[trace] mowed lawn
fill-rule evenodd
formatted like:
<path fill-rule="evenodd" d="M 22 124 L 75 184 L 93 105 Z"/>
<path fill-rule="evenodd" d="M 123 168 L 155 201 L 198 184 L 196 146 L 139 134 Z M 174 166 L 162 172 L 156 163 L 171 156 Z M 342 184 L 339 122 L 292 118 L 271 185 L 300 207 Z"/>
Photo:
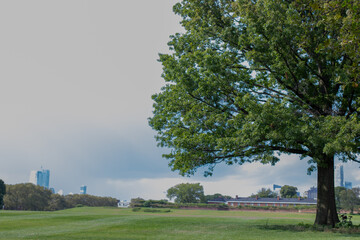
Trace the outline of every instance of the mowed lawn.
<path fill-rule="evenodd" d="M 301 231 L 296 227 L 298 223 L 313 224 L 315 214 L 297 213 L 285 213 L 241 211 L 183 210 L 171 210 L 171 212 L 150 213 L 146 212 L 134 212 L 130 209 L 108 208 L 92 208 L 84 207 L 54 212 L 4 211 L 0 211 L 0 239 L 102 239 L 152 239 L 157 240 L 161 239 L 172 240 L 182 239 L 186 240 L 195 239 L 213 240 L 218 239 L 260 239 L 264 240 L 273 239 L 360 239 L 360 234 L 346 234 L 329 232 Z M 360 224 L 360 216 L 353 216 L 354 224 Z"/>

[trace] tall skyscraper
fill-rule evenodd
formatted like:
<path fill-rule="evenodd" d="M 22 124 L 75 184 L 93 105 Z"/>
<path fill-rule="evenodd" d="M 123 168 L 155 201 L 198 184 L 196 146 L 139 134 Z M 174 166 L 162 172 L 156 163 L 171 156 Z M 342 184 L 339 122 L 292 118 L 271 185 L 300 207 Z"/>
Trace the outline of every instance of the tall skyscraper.
<path fill-rule="evenodd" d="M 30 175 L 29 182 L 35 184 L 33 185 L 37 185 L 37 171 L 34 170 L 30 172 Z"/>
<path fill-rule="evenodd" d="M 339 186 L 344 187 L 344 174 L 343 165 L 341 164 L 337 164 L 335 167 L 335 186 Z"/>
<path fill-rule="evenodd" d="M 87 186 L 83 185 L 80 187 L 80 194 L 86 194 L 87 188 Z"/>
<path fill-rule="evenodd" d="M 48 170 L 43 170 L 43 169 L 40 171 L 31 171 L 30 176 L 29 182 L 43 187 L 49 189 L 49 183 L 50 171 Z"/>

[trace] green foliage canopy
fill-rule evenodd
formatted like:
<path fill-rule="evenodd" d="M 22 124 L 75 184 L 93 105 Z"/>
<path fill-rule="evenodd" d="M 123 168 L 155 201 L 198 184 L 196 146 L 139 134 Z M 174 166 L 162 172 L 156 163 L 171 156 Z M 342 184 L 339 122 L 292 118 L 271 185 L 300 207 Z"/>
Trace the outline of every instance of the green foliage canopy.
<path fill-rule="evenodd" d="M 359 79 L 360 75 L 360 67 L 359 69 L 360 55 L 357 53 L 360 46 L 360 2 L 357 0 L 321 0 L 312 2 L 312 7 L 318 11 L 322 12 L 323 20 L 322 20 L 325 25 L 327 30 L 338 34 L 336 40 L 331 39 L 323 46 L 344 55 L 348 56 L 352 60 L 346 68 L 347 73 L 351 75 L 355 79 Z M 357 83 L 355 82 L 353 87 L 357 87 Z"/>
<path fill-rule="evenodd" d="M 285 185 L 281 187 L 280 192 L 281 197 L 286 198 L 296 198 L 297 196 L 297 187 L 286 185 Z"/>
<path fill-rule="evenodd" d="M 204 200 L 204 193 L 203 186 L 200 185 L 200 183 L 182 183 L 168 189 L 167 192 L 167 196 L 170 200 L 174 198 L 176 203 L 196 203 L 203 202 Z"/>
<path fill-rule="evenodd" d="M 208 202 L 209 200 L 213 200 L 221 198 L 227 199 L 231 199 L 232 197 L 227 195 L 223 195 L 219 193 L 214 193 L 216 194 L 209 195 L 205 195 L 204 198 L 204 202 Z"/>
<path fill-rule="evenodd" d="M 167 83 L 159 94 L 154 95 L 154 115 L 150 120 L 150 125 L 158 131 L 157 140 L 161 146 L 171 147 L 172 152 L 163 156 L 169 159 L 172 170 L 178 170 L 182 175 L 193 174 L 196 169 L 202 166 L 209 166 L 205 174 L 210 174 L 216 164 L 223 162 L 229 165 L 255 161 L 274 164 L 279 160 L 275 153 L 298 154 L 304 157 L 310 157 L 309 163 L 313 164 L 309 170 L 313 170 L 318 164 L 327 165 L 326 156 L 336 156 L 344 160 L 356 160 L 356 154 L 359 153 L 360 127 L 358 114 L 360 90 L 356 76 L 349 70 L 357 59 L 350 57 L 357 54 L 356 49 L 350 54 L 348 49 L 332 47 L 336 43 L 341 47 L 340 29 L 328 27 L 329 18 L 325 22 L 323 8 L 317 10 L 318 5 L 313 1 L 228 0 L 207 1 L 185 0 L 174 6 L 174 11 L 183 18 L 182 24 L 187 32 L 173 35 L 169 44 L 174 54 L 160 54 L 160 61 L 163 65 L 163 77 Z"/>
<path fill-rule="evenodd" d="M 5 209 L 14 210 L 32 210 L 37 211 L 46 210 L 51 197 L 52 193 L 51 191 L 40 186 L 35 185 L 31 183 L 27 183 L 23 184 L 7 185 L 7 192 L 4 197 L 4 205 Z"/>
<path fill-rule="evenodd" d="M 275 198 L 277 197 L 277 193 L 272 191 L 271 190 L 270 188 L 266 189 L 267 188 L 262 188 L 255 194 L 251 194 L 253 195 L 249 196 L 253 198 L 257 196 L 257 197 L 262 198 Z"/>

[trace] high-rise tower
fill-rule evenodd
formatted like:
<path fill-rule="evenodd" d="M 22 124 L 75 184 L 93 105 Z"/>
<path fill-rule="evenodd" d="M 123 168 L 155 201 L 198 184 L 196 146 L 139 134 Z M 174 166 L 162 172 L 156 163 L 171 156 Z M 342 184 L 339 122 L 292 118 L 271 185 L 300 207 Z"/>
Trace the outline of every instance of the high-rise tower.
<path fill-rule="evenodd" d="M 43 187 L 49 189 L 49 183 L 50 171 L 48 170 L 43 170 L 43 169 L 40 171 L 31 171 L 30 176 L 29 182 Z"/>
<path fill-rule="evenodd" d="M 83 185 L 80 187 L 80 194 L 87 194 L 87 186 Z"/>
<path fill-rule="evenodd" d="M 37 171 L 34 170 L 30 172 L 30 175 L 29 182 L 35 184 L 33 185 L 37 185 Z"/>
<path fill-rule="evenodd" d="M 343 165 L 341 164 L 337 164 L 335 167 L 335 186 L 339 186 L 344 187 L 344 174 Z"/>

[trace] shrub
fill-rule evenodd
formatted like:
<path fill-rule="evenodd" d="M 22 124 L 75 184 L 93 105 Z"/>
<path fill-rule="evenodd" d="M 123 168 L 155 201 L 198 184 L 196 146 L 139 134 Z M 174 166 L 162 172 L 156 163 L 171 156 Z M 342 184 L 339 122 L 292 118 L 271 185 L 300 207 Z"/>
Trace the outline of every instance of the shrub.
<path fill-rule="evenodd" d="M 147 208 L 142 211 L 144 212 L 161 212 L 161 210 L 157 209 L 153 209 Z"/>
<path fill-rule="evenodd" d="M 225 204 L 219 204 L 217 207 L 218 210 L 229 210 L 229 206 Z"/>
<path fill-rule="evenodd" d="M 352 216 L 349 216 L 345 214 L 342 214 L 339 216 L 340 222 L 336 224 L 336 227 L 341 227 L 348 228 L 353 227 L 353 224 L 351 220 L 352 218 Z"/>
<path fill-rule="evenodd" d="M 133 212 L 137 212 L 141 210 L 141 208 L 139 207 L 136 207 L 132 208 L 132 210 Z"/>
<path fill-rule="evenodd" d="M 135 198 L 131 199 L 130 203 L 130 207 L 132 208 L 139 207 L 143 207 L 143 205 L 145 202 L 145 200 L 139 197 L 137 198 Z"/>

